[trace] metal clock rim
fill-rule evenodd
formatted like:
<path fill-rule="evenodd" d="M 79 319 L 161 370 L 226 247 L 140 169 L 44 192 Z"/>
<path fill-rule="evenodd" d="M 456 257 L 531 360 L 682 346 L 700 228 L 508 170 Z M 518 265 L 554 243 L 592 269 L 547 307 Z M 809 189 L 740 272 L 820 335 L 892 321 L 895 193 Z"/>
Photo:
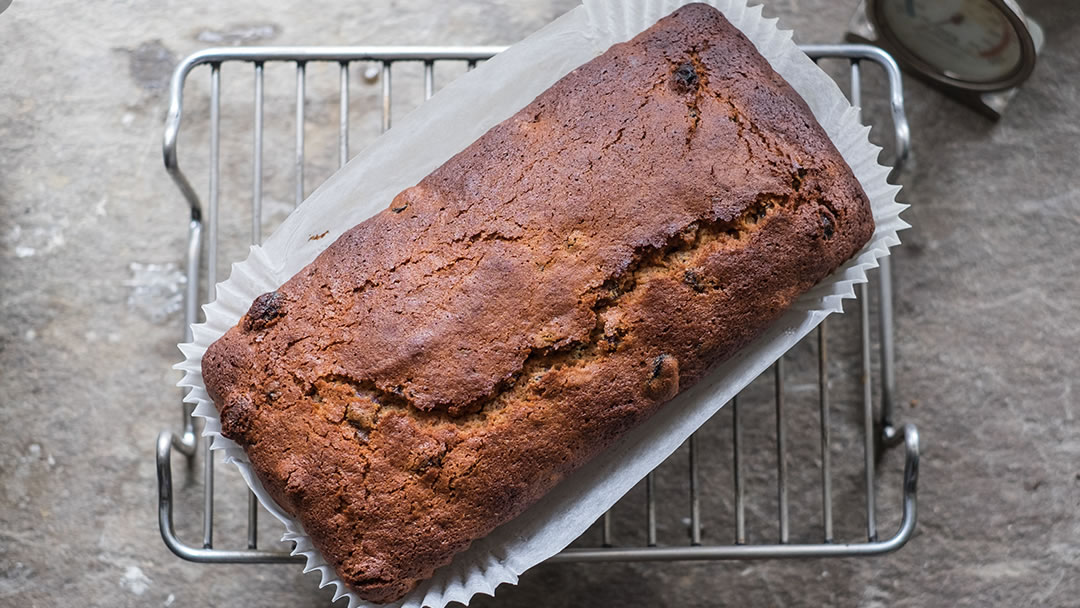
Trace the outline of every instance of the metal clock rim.
<path fill-rule="evenodd" d="M 897 61 L 938 83 L 965 90 L 978 93 L 998 91 L 1016 87 L 1026 80 L 1033 72 L 1037 56 L 1035 43 L 1023 11 L 1014 0 L 983 0 L 989 2 L 1003 14 L 1018 37 L 1021 53 L 1018 67 L 1005 76 L 991 81 L 980 82 L 965 80 L 949 76 L 908 49 L 894 34 L 881 15 L 883 0 L 867 0 L 867 17 L 877 32 Z"/>

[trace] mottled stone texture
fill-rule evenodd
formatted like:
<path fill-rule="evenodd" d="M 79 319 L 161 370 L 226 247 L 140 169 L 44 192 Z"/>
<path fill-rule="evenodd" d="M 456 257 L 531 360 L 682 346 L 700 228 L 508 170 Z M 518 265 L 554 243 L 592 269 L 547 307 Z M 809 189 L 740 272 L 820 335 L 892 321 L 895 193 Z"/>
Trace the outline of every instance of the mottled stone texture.
<path fill-rule="evenodd" d="M 182 562 L 158 539 L 152 444 L 158 430 L 176 425 L 175 345 L 181 330 L 175 313 L 160 325 L 128 304 L 130 263 L 180 263 L 186 236 L 186 209 L 161 167 L 159 146 L 166 94 L 161 73 L 175 59 L 210 44 L 511 43 L 570 8 L 572 2 L 358 3 L 101 4 L 66 1 L 43 5 L 16 0 L 0 20 L 0 332 L 0 605 L 198 606 L 215 604 L 326 606 L 331 595 L 291 566 L 206 566 Z M 541 565 L 479 606 L 661 605 L 682 606 L 854 605 L 899 606 L 1073 605 L 1080 594 L 1080 447 L 1074 352 L 1080 340 L 1080 252 L 1073 241 L 1080 228 L 1080 192 L 1075 179 L 1079 84 L 1065 75 L 1080 71 L 1080 8 L 1065 0 L 1024 3 L 1047 30 L 1047 47 L 1032 79 L 996 125 L 912 81 L 905 81 L 917 162 L 903 180 L 913 228 L 896 256 L 898 372 L 903 419 L 919 423 L 924 443 L 919 533 L 900 553 L 876 559 L 708 564 Z M 850 315 L 831 322 L 837 538 L 856 540 L 864 525 L 860 495 L 856 319 Z M 250 230 L 250 70 L 224 68 L 222 256 L 219 277 L 243 253 Z M 820 535 L 813 348 L 803 344 L 788 364 L 793 540 L 814 540 Z M 284 66 L 267 66 L 266 228 L 286 214 L 292 203 L 293 75 Z M 775 536 L 770 385 L 759 381 L 744 398 L 752 539 Z M 724 542 L 731 536 L 730 413 L 723 412 L 701 433 L 705 541 Z M 336 168 L 336 68 L 312 67 L 309 74 L 308 189 Z M 801 42 L 838 41 L 854 2 L 786 0 L 770 6 Z M 660 469 L 658 531 L 664 544 L 685 542 L 685 450 Z M 207 74 L 200 71 L 189 84 L 190 111 L 180 154 L 201 192 L 205 189 Z M 232 547 L 243 544 L 243 494 L 233 471 L 220 466 L 216 541 Z M 377 83 L 366 83 L 361 65 L 353 71 L 353 143 L 359 145 L 377 133 Z M 177 525 L 184 540 L 198 544 L 200 485 L 176 459 Z M 900 453 L 889 452 L 881 464 L 882 535 L 896 525 Z M 627 544 L 643 541 L 642 487 L 615 511 L 616 541 Z M 418 70 L 395 72 L 395 113 L 406 111 L 422 91 Z M 877 73 L 866 73 L 868 117 L 884 119 Z M 278 528 L 264 516 L 260 538 L 269 547 Z"/>

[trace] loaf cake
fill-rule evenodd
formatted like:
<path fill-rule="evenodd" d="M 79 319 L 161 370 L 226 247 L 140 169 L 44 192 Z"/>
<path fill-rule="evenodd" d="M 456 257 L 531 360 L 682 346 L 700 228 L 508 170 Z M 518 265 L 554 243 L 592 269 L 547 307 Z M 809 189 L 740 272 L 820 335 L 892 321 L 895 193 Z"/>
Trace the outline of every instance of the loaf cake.
<path fill-rule="evenodd" d="M 861 187 L 806 105 L 742 34 L 713 8 L 698 4 L 682 7 L 644 32 L 576 69 L 411 188 L 399 193 L 384 211 L 349 230 L 278 290 L 257 297 L 242 320 L 206 351 L 202 364 L 204 382 L 220 413 L 223 434 L 244 447 L 263 486 L 283 509 L 299 519 L 321 554 L 358 596 L 377 603 L 399 599 L 477 539 L 519 514 L 573 471 L 758 335 L 800 295 L 858 251 L 874 231 L 870 205 Z"/>

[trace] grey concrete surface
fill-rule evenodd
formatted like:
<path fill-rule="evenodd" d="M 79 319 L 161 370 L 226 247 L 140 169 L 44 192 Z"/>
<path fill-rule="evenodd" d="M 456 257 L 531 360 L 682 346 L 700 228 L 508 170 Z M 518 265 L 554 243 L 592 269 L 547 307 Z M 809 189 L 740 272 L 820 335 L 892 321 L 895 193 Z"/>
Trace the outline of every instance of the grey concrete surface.
<path fill-rule="evenodd" d="M 186 209 L 161 167 L 160 145 L 169 71 L 179 57 L 212 44 L 501 44 L 514 42 L 573 6 L 574 1 L 393 2 L 96 2 L 15 0 L 0 21 L 0 606 L 322 606 L 331 596 L 293 566 L 207 566 L 180 561 L 158 538 L 153 444 L 157 431 L 177 425 L 178 312 L 169 310 L 170 273 L 131 264 L 180 265 L 186 237 Z M 905 82 L 917 163 L 903 179 L 911 229 L 896 254 L 898 375 L 903 419 L 919 424 L 924 444 L 918 534 L 898 553 L 880 558 L 740 563 L 543 565 L 475 606 L 1080 606 L 1080 415 L 1075 384 L 1080 333 L 1080 192 L 1076 168 L 1080 118 L 1080 5 L 1066 0 L 1029 0 L 1023 4 L 1046 27 L 1047 45 L 1039 66 L 1002 121 L 993 124 L 911 80 Z M 831 321 L 837 431 L 836 516 L 838 538 L 856 540 L 862 529 L 853 315 Z M 223 101 L 223 263 L 243 255 L 250 170 L 250 74 L 226 70 Z M 793 539 L 814 540 L 818 532 L 812 347 L 803 345 L 790 359 Z M 267 68 L 267 226 L 291 208 L 292 74 Z M 775 536 L 767 383 L 756 383 L 747 397 L 752 541 Z M 728 542 L 731 526 L 729 413 L 724 412 L 702 432 L 706 541 Z M 309 99 L 309 184 L 326 177 L 334 168 L 335 73 L 313 69 Z M 768 8 L 804 42 L 838 41 L 855 1 L 776 0 Z M 664 543 L 684 542 L 685 486 L 682 451 L 660 470 L 659 530 Z M 234 473 L 219 466 L 217 542 L 237 547 L 243 540 L 243 496 Z M 205 176 L 205 74 L 189 85 L 193 111 L 182 142 L 182 157 L 192 174 Z M 176 458 L 178 531 L 186 541 L 198 543 L 199 481 Z M 374 136 L 376 84 L 363 82 L 361 65 L 354 72 L 354 142 Z M 883 535 L 895 529 L 901 456 L 890 451 L 880 464 Z M 641 542 L 640 487 L 616 513 L 617 542 Z M 149 277 L 163 279 L 166 290 L 148 297 L 134 290 Z M 278 528 L 264 516 L 260 539 L 271 545 Z M 404 71 L 395 86 L 418 87 L 417 77 Z M 868 116 L 881 118 L 881 104 L 868 94 Z"/>

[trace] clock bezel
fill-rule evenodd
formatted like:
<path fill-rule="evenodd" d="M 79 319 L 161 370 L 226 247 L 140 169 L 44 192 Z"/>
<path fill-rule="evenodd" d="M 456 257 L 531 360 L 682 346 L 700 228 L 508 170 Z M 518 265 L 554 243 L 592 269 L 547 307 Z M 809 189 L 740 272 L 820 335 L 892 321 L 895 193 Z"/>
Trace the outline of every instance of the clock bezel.
<path fill-rule="evenodd" d="M 991 4 L 1005 17 L 1017 36 L 1020 46 L 1020 59 L 1016 68 L 1000 78 L 987 81 L 967 80 L 950 76 L 920 57 L 901 42 L 888 24 L 888 20 L 882 17 L 884 13 L 884 2 L 877 0 L 866 0 L 867 17 L 879 36 L 879 42 L 885 42 L 888 48 L 894 55 L 898 62 L 939 83 L 965 90 L 979 92 L 997 91 L 1014 87 L 1025 81 L 1031 74 L 1034 68 L 1037 56 L 1035 43 L 1022 11 L 1014 0 L 981 0 Z"/>

